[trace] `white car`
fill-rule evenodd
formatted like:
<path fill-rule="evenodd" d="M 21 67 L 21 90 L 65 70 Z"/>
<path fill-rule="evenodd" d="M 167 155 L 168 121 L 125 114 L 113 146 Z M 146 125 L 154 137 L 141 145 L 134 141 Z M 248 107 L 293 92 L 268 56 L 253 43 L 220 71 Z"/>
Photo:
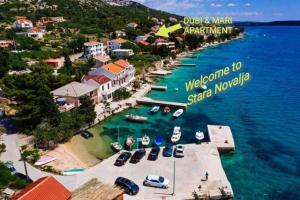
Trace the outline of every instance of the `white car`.
<path fill-rule="evenodd" d="M 184 145 L 179 144 L 177 145 L 176 146 L 174 154 L 175 157 L 184 157 Z"/>
<path fill-rule="evenodd" d="M 145 180 L 144 183 L 145 186 L 150 186 L 154 187 L 163 188 L 165 189 L 169 187 L 169 180 L 161 176 L 155 175 L 148 175 Z"/>

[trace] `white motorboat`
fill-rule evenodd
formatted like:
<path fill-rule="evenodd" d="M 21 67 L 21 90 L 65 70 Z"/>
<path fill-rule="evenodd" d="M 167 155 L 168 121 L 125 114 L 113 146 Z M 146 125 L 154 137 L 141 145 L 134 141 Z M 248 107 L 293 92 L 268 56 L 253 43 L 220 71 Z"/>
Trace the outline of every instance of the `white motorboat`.
<path fill-rule="evenodd" d="M 173 117 L 177 117 L 176 118 L 183 114 L 184 110 L 182 109 L 178 109 L 178 111 L 177 109 L 173 115 Z"/>
<path fill-rule="evenodd" d="M 126 145 L 130 148 L 133 146 L 135 141 L 133 137 L 131 136 L 129 136 L 126 140 Z"/>
<path fill-rule="evenodd" d="M 174 143 L 180 140 L 181 136 L 181 130 L 179 129 L 182 129 L 178 126 L 175 126 L 173 130 L 173 133 L 171 137 L 171 141 Z"/>
<path fill-rule="evenodd" d="M 111 143 L 111 147 L 112 146 L 114 150 L 119 151 L 123 148 L 121 144 L 119 142 L 119 127 L 118 129 L 118 141 L 116 142 Z"/>
<path fill-rule="evenodd" d="M 132 121 L 141 122 L 145 122 L 149 119 L 146 117 L 141 116 L 130 114 L 129 115 L 125 115 L 126 119 Z"/>
<path fill-rule="evenodd" d="M 150 141 L 150 140 L 149 136 L 145 135 L 142 139 L 142 145 L 145 146 L 149 145 Z"/>
<path fill-rule="evenodd" d="M 114 150 L 115 149 L 116 151 L 120 151 L 122 149 L 122 145 L 118 142 L 113 142 L 115 143 L 111 143 L 111 144 Z"/>
<path fill-rule="evenodd" d="M 151 113 L 155 113 L 159 111 L 160 107 L 159 106 L 155 106 L 151 108 L 153 109 L 150 110 Z"/>
<path fill-rule="evenodd" d="M 203 140 L 204 138 L 204 133 L 200 131 L 197 131 L 195 135 L 195 138 L 199 141 Z"/>
<path fill-rule="evenodd" d="M 203 90 L 207 90 L 207 85 L 202 85 L 199 87 Z"/>

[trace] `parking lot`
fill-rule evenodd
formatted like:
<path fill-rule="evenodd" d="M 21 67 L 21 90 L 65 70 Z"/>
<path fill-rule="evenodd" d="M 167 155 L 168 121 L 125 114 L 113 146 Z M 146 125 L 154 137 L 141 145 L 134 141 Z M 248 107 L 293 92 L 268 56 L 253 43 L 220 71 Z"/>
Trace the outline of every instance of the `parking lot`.
<path fill-rule="evenodd" d="M 128 162 L 123 166 L 119 167 L 113 165 L 119 154 L 117 154 L 105 160 L 95 168 L 92 168 L 86 171 L 86 173 L 78 175 L 77 180 L 84 181 L 89 181 L 85 177 L 94 177 L 105 183 L 114 184 L 115 179 L 120 176 L 130 179 L 139 185 L 140 190 L 138 194 L 134 196 L 125 195 L 126 200 L 137 199 L 135 200 L 150 199 L 187 199 L 192 198 L 192 194 L 194 190 L 198 190 L 199 185 L 210 183 L 209 189 L 211 190 L 218 189 L 219 185 L 214 185 L 215 182 L 222 182 L 222 184 L 231 188 L 231 187 L 223 170 L 217 149 L 212 143 L 197 145 L 193 144 L 185 145 L 185 158 L 163 157 L 162 154 L 162 147 L 158 159 L 155 161 L 150 161 L 146 159 L 151 149 L 147 149 L 147 154 L 139 163 L 135 164 Z M 170 184 L 168 189 L 163 189 L 143 186 L 143 181 L 148 174 L 159 175 L 169 179 Z M 173 179 L 174 159 L 175 163 L 175 195 L 172 195 L 173 191 Z M 201 181 L 201 179 L 205 179 L 205 173 L 208 172 L 209 176 L 208 181 Z"/>

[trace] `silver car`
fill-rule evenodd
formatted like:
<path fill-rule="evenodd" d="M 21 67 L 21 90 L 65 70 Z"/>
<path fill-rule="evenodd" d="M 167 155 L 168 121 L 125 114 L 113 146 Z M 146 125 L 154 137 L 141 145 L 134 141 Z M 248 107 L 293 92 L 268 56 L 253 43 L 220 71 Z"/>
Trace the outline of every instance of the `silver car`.
<path fill-rule="evenodd" d="M 148 175 L 145 180 L 144 183 L 145 186 L 149 186 L 161 188 L 167 189 L 169 186 L 169 180 L 161 176 L 155 175 Z"/>

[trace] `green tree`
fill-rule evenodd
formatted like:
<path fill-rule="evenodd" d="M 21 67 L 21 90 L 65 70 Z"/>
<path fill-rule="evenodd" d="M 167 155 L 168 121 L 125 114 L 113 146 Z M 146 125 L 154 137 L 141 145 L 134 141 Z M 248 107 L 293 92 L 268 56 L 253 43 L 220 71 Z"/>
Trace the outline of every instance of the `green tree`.
<path fill-rule="evenodd" d="M 85 122 L 88 124 L 92 123 L 96 117 L 95 106 L 89 96 L 83 96 L 79 98 L 79 100 L 81 104 L 78 110 L 79 114 L 83 115 L 85 119 Z"/>
<path fill-rule="evenodd" d="M 169 54 L 170 56 L 170 49 L 165 45 L 161 45 L 161 46 L 154 48 L 154 54 L 158 55 L 164 58 L 168 56 Z"/>
<path fill-rule="evenodd" d="M 133 53 L 137 53 L 141 51 L 140 47 L 134 43 L 132 42 L 126 42 L 122 44 L 121 48 L 124 49 L 131 49 L 135 52 Z"/>
<path fill-rule="evenodd" d="M 9 64 L 10 54 L 8 52 L 8 51 L 1 49 L 0 50 L 0 77 L 4 76 L 9 70 L 10 66 L 9 68 Z"/>

